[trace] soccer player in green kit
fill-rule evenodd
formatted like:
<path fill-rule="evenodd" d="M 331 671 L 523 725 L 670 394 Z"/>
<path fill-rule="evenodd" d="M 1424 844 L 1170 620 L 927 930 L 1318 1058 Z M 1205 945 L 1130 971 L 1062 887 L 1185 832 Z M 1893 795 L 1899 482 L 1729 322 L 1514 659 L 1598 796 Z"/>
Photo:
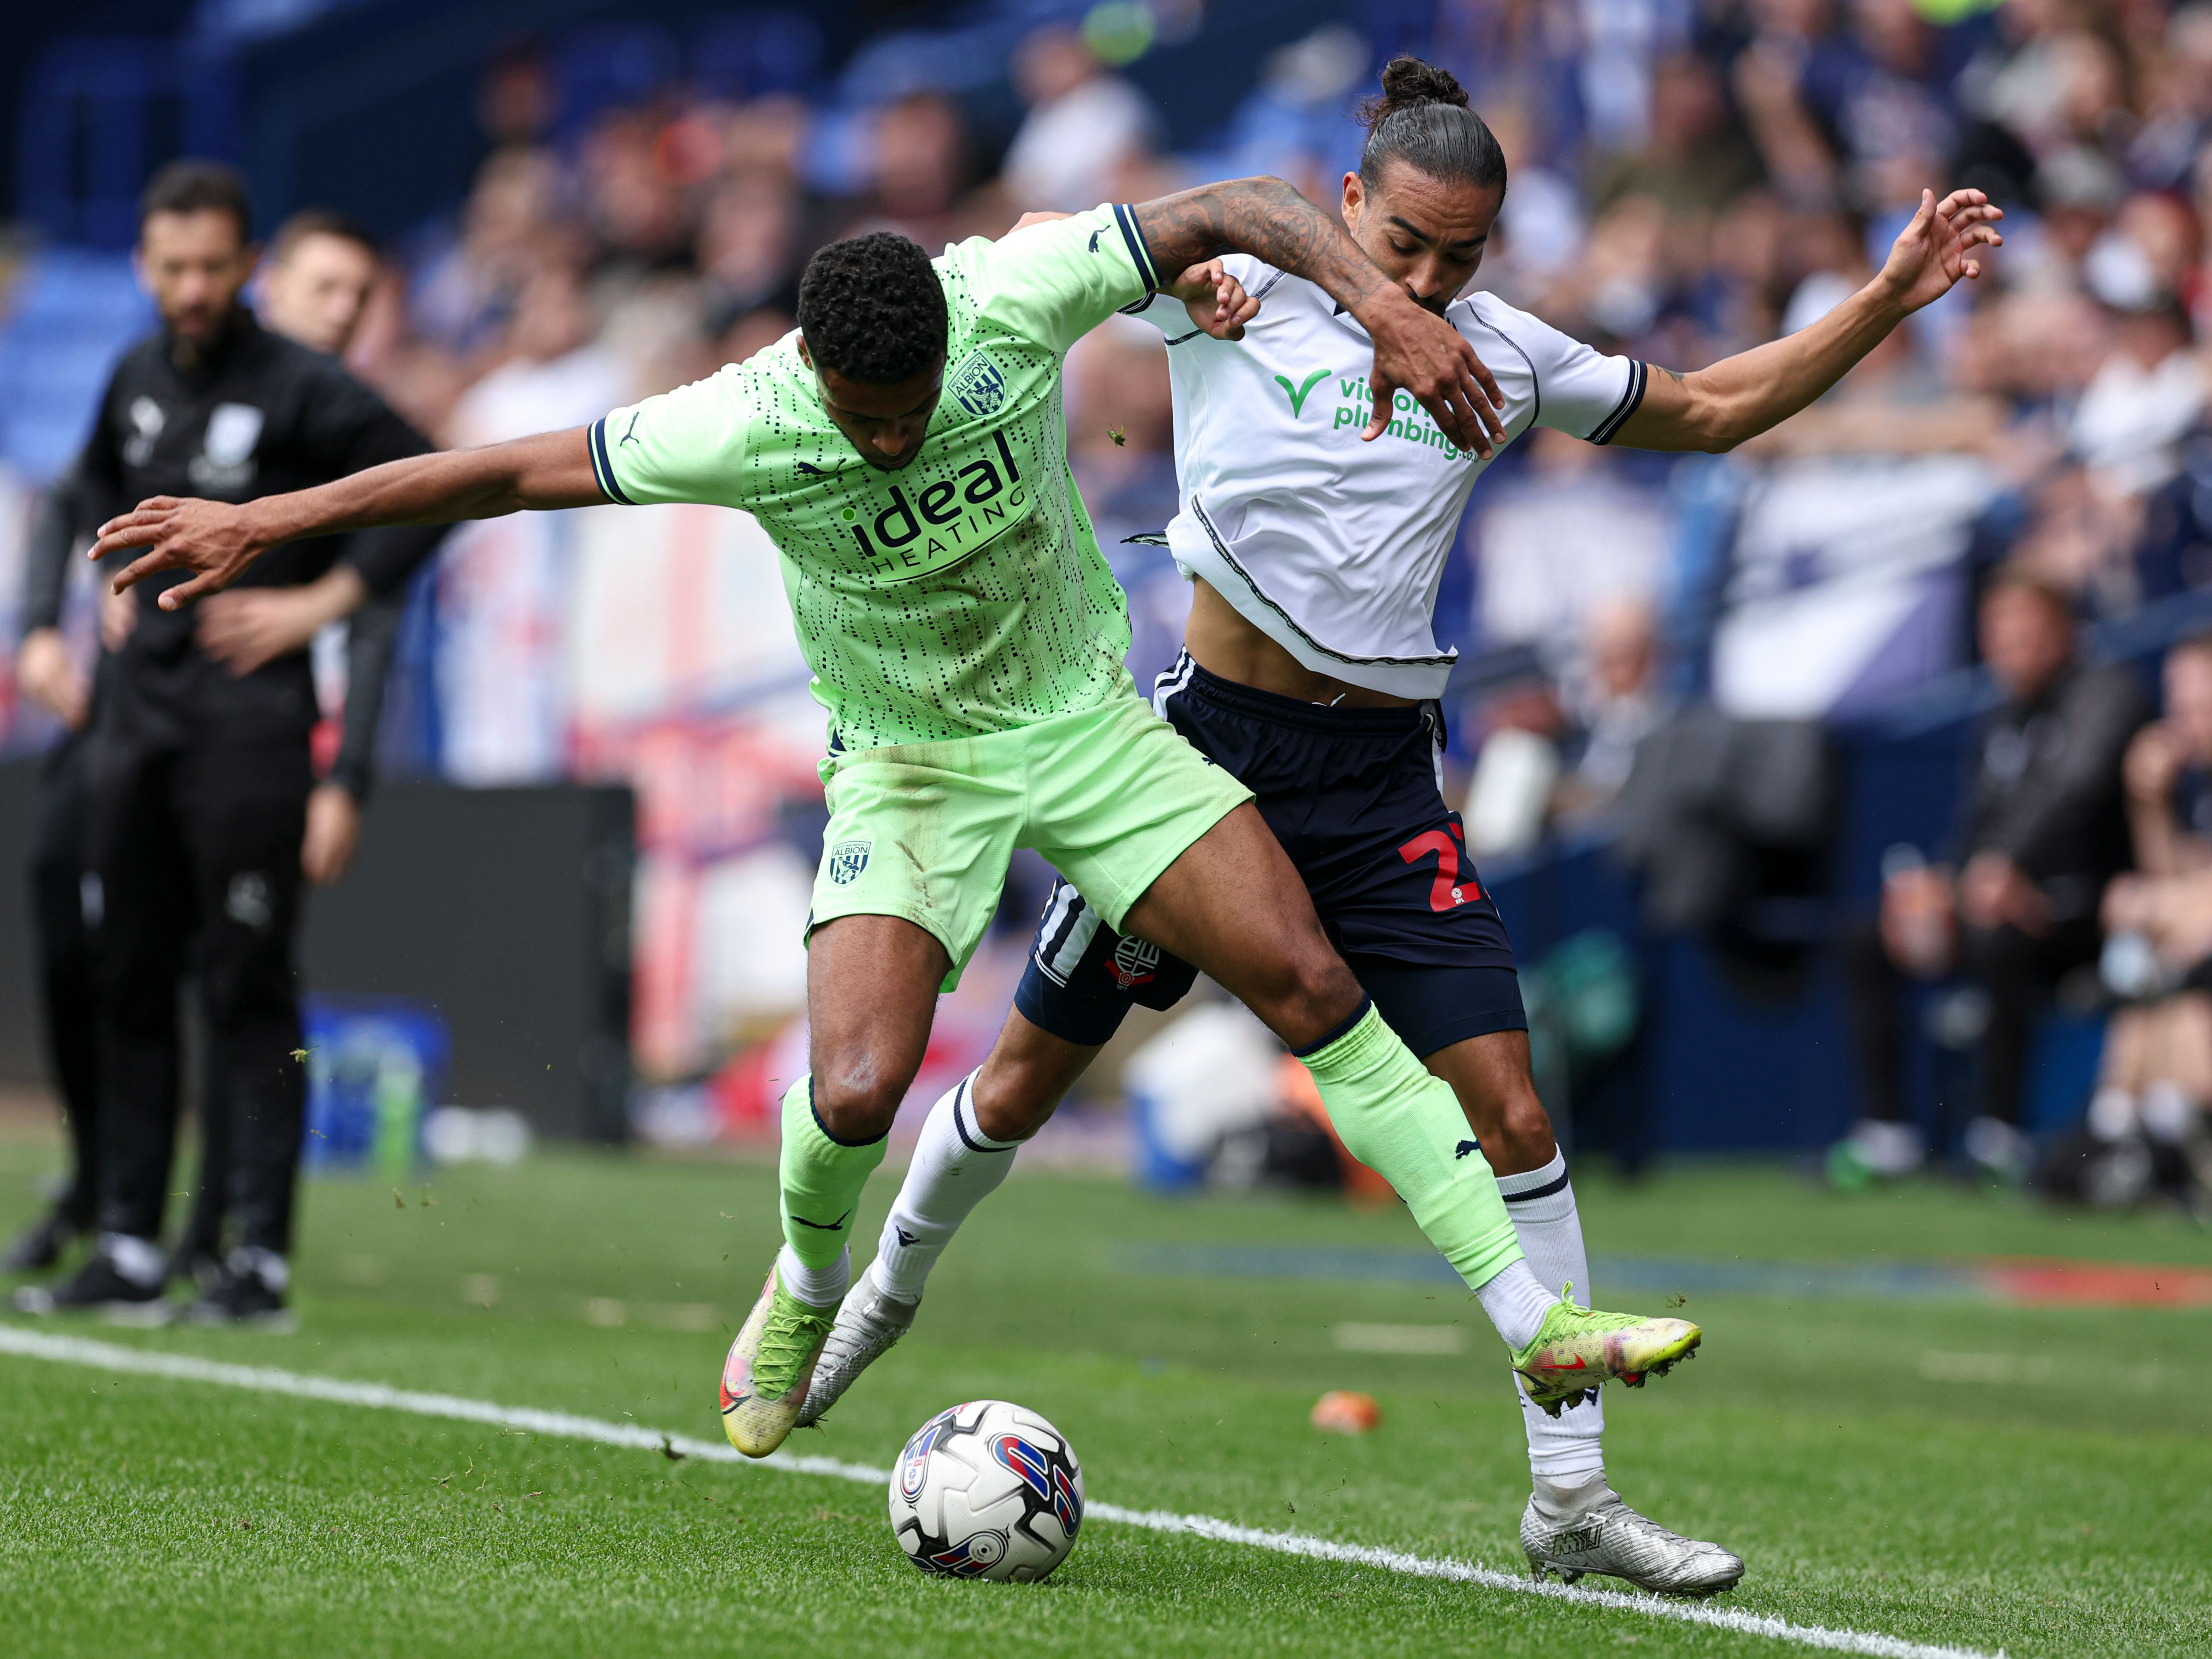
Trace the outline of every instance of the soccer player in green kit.
<path fill-rule="evenodd" d="M 802 279 L 798 332 L 743 363 L 577 429 L 376 467 L 327 486 L 237 506 L 158 497 L 106 526 L 93 556 L 144 549 L 118 586 L 173 567 L 200 573 L 159 596 L 169 609 L 224 584 L 264 549 L 304 534 L 608 503 L 704 501 L 751 512 L 778 545 L 793 617 L 830 726 L 823 771 L 830 813 L 808 931 L 811 1069 L 784 1097 L 781 1175 L 785 1243 L 728 1357 L 720 1389 L 726 1431 L 741 1452 L 765 1456 L 789 1434 L 850 1276 L 847 1241 L 861 1191 L 922 1058 L 938 992 L 954 984 L 995 908 L 1012 849 L 1033 846 L 1091 898 L 1110 925 L 1194 963 L 1249 1006 L 1309 1066 L 1347 1147 L 1384 1176 L 1482 1302 L 1533 1395 L 1644 1378 L 1692 1351 L 1700 1334 L 1688 1322 L 1594 1313 L 1552 1295 L 1528 1269 L 1493 1176 L 1449 1086 L 1427 1073 L 1381 1019 L 1323 933 L 1302 882 L 1237 782 L 1204 759 L 1140 699 L 1127 671 L 1127 613 L 1067 471 L 1060 392 L 1063 354 L 1087 329 L 1163 289 L 1209 308 L 1208 331 L 1231 337 L 1256 307 L 1213 259 L 1239 251 L 1318 283 L 1364 325 L 1374 344 L 1375 435 L 1402 387 L 1455 443 L 1486 454 L 1501 434 L 1497 386 L 1467 342 L 1383 275 L 1328 216 L 1277 179 L 1221 184 L 952 246 L 933 263 L 909 241 L 880 232 L 823 249 Z"/>

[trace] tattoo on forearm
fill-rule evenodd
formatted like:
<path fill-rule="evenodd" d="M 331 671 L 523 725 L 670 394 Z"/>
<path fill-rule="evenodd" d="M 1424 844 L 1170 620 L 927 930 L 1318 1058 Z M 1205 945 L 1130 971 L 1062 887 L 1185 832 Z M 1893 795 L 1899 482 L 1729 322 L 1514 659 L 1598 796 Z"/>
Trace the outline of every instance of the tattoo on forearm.
<path fill-rule="evenodd" d="M 1686 377 L 1682 373 L 1671 368 L 1656 366 L 1647 367 L 1658 367 L 1658 372 L 1667 376 L 1679 385 L 1686 383 Z"/>
<path fill-rule="evenodd" d="M 1162 275 L 1179 272 L 1191 264 L 1228 252 L 1248 252 L 1283 270 L 1315 282 L 1350 309 L 1355 307 L 1385 283 L 1381 272 L 1352 241 L 1337 222 L 1279 179 L 1262 177 L 1206 185 L 1136 206 L 1134 215 Z"/>

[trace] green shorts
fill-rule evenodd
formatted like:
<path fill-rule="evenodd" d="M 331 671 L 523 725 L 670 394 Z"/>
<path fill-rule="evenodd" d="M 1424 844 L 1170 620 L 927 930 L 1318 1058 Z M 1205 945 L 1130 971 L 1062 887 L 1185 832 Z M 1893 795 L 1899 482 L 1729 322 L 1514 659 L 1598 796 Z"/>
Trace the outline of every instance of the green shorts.
<path fill-rule="evenodd" d="M 825 764 L 830 818 L 813 892 L 808 932 L 842 915 L 881 915 L 905 918 L 937 937 L 952 959 L 943 988 L 952 989 L 997 909 L 1013 849 L 1032 848 L 1082 892 L 1109 925 L 1119 929 L 1127 911 L 1176 858 L 1252 793 L 1180 736 L 1131 689 L 1097 708 L 1052 717 L 1016 730 L 939 743 L 892 745 L 833 754 Z"/>

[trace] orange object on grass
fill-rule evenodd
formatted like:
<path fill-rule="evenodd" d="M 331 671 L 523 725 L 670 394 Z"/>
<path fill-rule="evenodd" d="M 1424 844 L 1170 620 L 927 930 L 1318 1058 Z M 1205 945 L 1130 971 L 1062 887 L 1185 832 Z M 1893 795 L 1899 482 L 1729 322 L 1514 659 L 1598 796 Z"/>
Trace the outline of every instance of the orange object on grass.
<path fill-rule="evenodd" d="M 1380 1426 L 1381 1413 L 1373 1396 L 1362 1393 L 1334 1389 L 1324 1394 L 1313 1407 L 1310 1419 L 1313 1427 L 1324 1431 L 1352 1435 L 1362 1434 Z"/>

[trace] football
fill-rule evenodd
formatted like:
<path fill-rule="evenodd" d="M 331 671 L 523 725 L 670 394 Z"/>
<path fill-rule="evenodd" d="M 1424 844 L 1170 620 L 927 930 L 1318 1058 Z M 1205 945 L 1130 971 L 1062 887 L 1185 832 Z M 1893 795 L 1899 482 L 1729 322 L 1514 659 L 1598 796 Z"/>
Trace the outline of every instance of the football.
<path fill-rule="evenodd" d="M 1073 1547 L 1083 1513 L 1083 1481 L 1079 1465 L 1065 1437 L 1041 1415 L 1006 1401 L 984 1401 L 955 1406 L 928 1419 L 907 1443 L 893 1470 L 889 1487 L 889 1508 L 893 1534 L 910 1560 L 925 1572 L 949 1577 L 1019 1582 L 1041 1581 L 1056 1568 Z"/>

